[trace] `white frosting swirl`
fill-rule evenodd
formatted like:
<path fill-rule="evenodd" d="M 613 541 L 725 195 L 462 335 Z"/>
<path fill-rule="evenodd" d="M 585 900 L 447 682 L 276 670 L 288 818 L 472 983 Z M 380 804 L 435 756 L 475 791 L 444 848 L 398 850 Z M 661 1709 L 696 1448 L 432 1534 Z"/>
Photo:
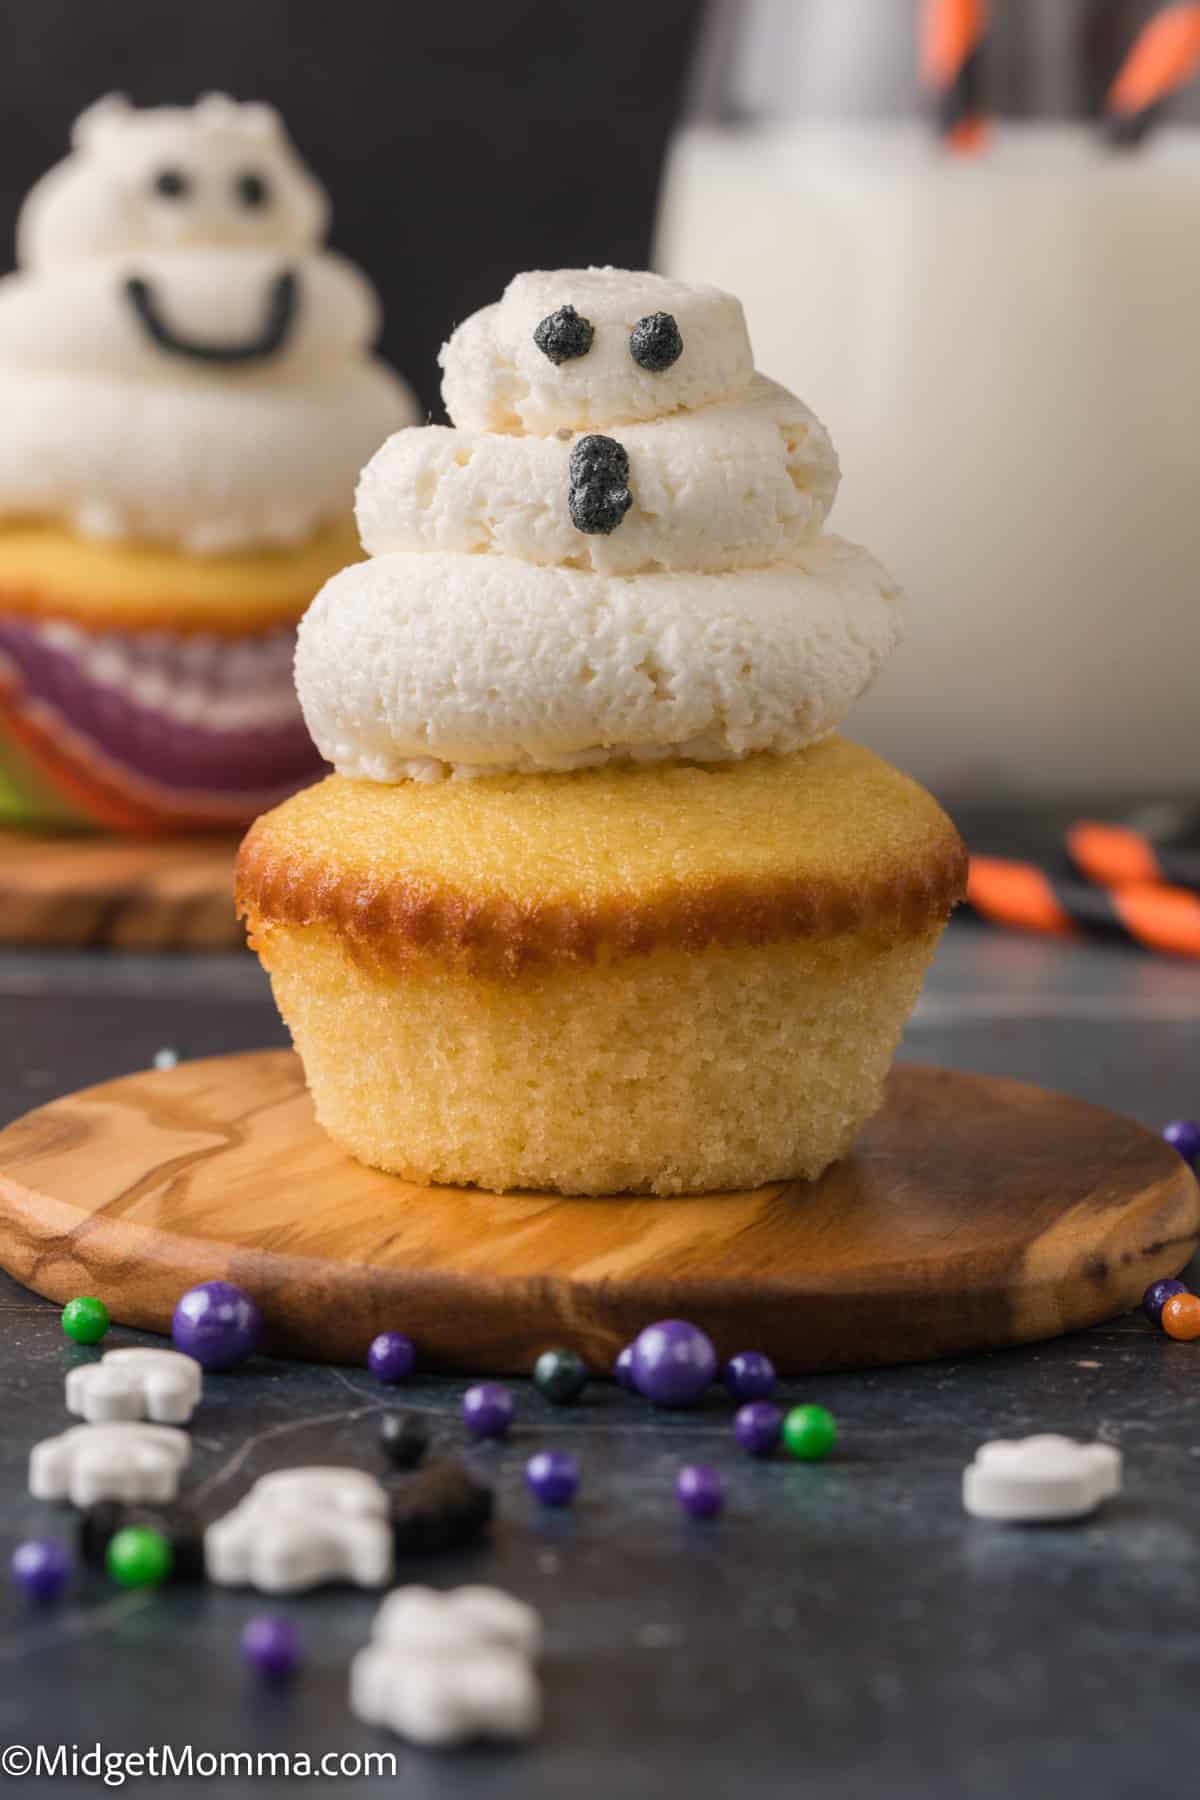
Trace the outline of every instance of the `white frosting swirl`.
<path fill-rule="evenodd" d="M 493 551 L 539 564 L 617 573 L 670 570 L 721 570 L 764 565 L 803 543 L 823 522 L 835 497 L 839 468 L 826 432 L 810 411 L 785 389 L 759 376 L 736 399 L 621 429 L 620 443 L 629 456 L 634 504 L 618 529 L 608 534 L 584 534 L 573 525 L 568 505 L 569 465 L 575 434 L 539 438 L 465 432 L 436 427 L 396 434 L 369 463 L 358 486 L 357 513 L 363 547 L 373 556 L 409 549 Z"/>
<path fill-rule="evenodd" d="M 726 761 L 758 750 L 793 751 L 826 735 L 867 684 L 898 637 L 897 593 L 880 566 L 864 552 L 834 536 L 821 536 L 783 562 L 724 574 L 677 573 L 616 577 L 540 567 L 499 556 L 397 553 L 342 572 L 326 585 L 301 625 L 296 678 L 309 730 L 322 753 L 343 775 L 386 781 L 590 766 L 614 759 Z"/>
<path fill-rule="evenodd" d="M 403 432 L 386 443 L 363 473 L 358 498 L 359 529 L 372 561 L 346 569 L 326 585 L 300 626 L 296 685 L 313 740 L 341 774 L 385 781 L 585 767 L 616 759 L 725 761 L 757 751 L 792 752 L 829 733 L 869 683 L 901 634 L 900 594 L 869 554 L 821 531 L 837 488 L 837 462 L 825 430 L 796 397 L 753 372 L 740 307 L 732 297 L 643 275 L 591 270 L 519 276 L 499 303 L 463 325 L 443 351 L 446 395 L 459 428 Z M 639 318 L 670 312 L 674 358 L 658 369 L 638 365 L 629 345 Z M 600 484 L 601 515 L 580 500 L 578 461 L 598 434 L 611 471 Z M 541 321 L 567 305 L 570 358 L 553 361 L 533 338 Z"/>
<path fill-rule="evenodd" d="M 324 194 L 300 162 L 273 110 L 209 96 L 192 108 L 132 109 L 118 99 L 102 102 L 78 122 L 72 153 L 33 188 L 18 223 L 20 269 L 0 282 L 0 514 L 62 518 L 84 533 L 165 540 L 190 550 L 217 551 L 296 542 L 346 512 L 362 461 L 388 433 L 418 416 L 412 394 L 369 350 L 378 329 L 378 300 L 361 271 L 318 246 L 329 212 Z"/>

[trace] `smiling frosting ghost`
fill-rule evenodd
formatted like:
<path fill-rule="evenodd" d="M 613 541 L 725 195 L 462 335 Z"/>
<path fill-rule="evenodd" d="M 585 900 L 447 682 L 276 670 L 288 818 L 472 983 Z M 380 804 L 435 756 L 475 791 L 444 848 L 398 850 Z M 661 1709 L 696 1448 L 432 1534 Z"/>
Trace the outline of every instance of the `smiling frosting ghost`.
<path fill-rule="evenodd" d="M 320 769 L 296 705 L 290 677 L 295 622 L 324 580 L 356 553 L 349 516 L 355 476 L 372 449 L 417 414 L 410 390 L 370 352 L 379 323 L 375 293 L 358 269 L 320 245 L 328 222 L 328 199 L 298 158 L 272 108 L 211 94 L 193 106 L 136 110 L 117 96 L 99 102 L 76 122 L 70 154 L 31 190 L 18 221 L 18 271 L 0 280 L 0 814 L 75 818 L 136 831 L 239 823 Z"/>
<path fill-rule="evenodd" d="M 901 596 L 869 553 L 825 531 L 839 473 L 828 435 L 800 400 L 755 371 L 741 306 L 728 294 L 625 271 L 592 268 L 518 275 L 499 302 L 462 323 L 443 350 L 444 394 L 455 425 L 398 433 L 368 463 L 358 489 L 359 531 L 370 558 L 330 579 L 300 625 L 295 677 L 311 732 L 337 773 L 256 822 L 239 856 L 239 900 L 306 1069 L 319 1120 L 357 1157 L 415 1180 L 581 1192 L 711 1190 L 821 1173 L 879 1104 L 892 1052 L 966 871 L 963 847 L 951 823 L 922 789 L 834 731 L 900 637 Z"/>

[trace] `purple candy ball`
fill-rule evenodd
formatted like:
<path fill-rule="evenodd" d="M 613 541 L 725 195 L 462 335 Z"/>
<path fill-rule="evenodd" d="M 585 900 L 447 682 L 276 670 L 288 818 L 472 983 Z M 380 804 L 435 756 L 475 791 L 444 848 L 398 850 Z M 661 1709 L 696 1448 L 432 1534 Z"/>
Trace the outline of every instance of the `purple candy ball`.
<path fill-rule="evenodd" d="M 263 1322 L 259 1308 L 251 1297 L 232 1283 L 218 1280 L 200 1284 L 185 1292 L 175 1307 L 172 1323 L 172 1338 L 177 1349 L 195 1359 L 208 1371 L 228 1370 L 243 1362 L 257 1349 L 262 1336 Z"/>
<path fill-rule="evenodd" d="M 688 1321 L 668 1320 L 654 1323 L 644 1329 L 633 1343 L 632 1374 L 637 1391 L 656 1405 L 667 1407 L 691 1406 L 699 1399 L 716 1375 L 718 1363 L 713 1345 L 704 1332 Z"/>
<path fill-rule="evenodd" d="M 621 1387 L 631 1392 L 637 1391 L 633 1373 L 633 1358 L 634 1346 L 628 1343 L 620 1352 L 614 1364 L 614 1378 Z"/>
<path fill-rule="evenodd" d="M 1180 1119 L 1169 1123 L 1163 1128 L 1162 1136 L 1190 1165 L 1194 1165 L 1200 1157 L 1200 1123 L 1190 1119 Z"/>
<path fill-rule="evenodd" d="M 738 1445 L 749 1454 L 758 1457 L 769 1455 L 776 1447 L 780 1439 L 784 1413 L 779 1407 L 767 1401 L 755 1401 L 740 1407 L 733 1421 L 733 1432 Z"/>
<path fill-rule="evenodd" d="M 745 1351 L 736 1354 L 724 1365 L 723 1378 L 727 1390 L 734 1399 L 745 1402 L 767 1399 L 774 1390 L 776 1383 L 776 1371 L 768 1356 L 756 1351 Z"/>
<path fill-rule="evenodd" d="M 462 1403 L 462 1414 L 465 1426 L 473 1435 L 483 1438 L 498 1438 L 506 1435 L 512 1423 L 514 1408 L 512 1397 L 508 1390 L 498 1383 L 484 1382 L 471 1387 L 464 1395 Z"/>
<path fill-rule="evenodd" d="M 707 1465 L 687 1465 L 680 1470 L 675 1483 L 676 1496 L 681 1507 L 693 1518 L 704 1519 L 714 1517 L 721 1509 L 724 1502 L 724 1487 L 718 1472 Z"/>
<path fill-rule="evenodd" d="M 378 1334 L 372 1341 L 368 1349 L 367 1364 L 369 1370 L 381 1383 L 395 1385 L 406 1381 L 413 1373 L 416 1362 L 416 1349 L 412 1339 L 398 1332 L 391 1331 Z"/>
<path fill-rule="evenodd" d="M 563 1452 L 550 1450 L 537 1453 L 526 1463 L 525 1478 L 530 1491 L 541 1504 L 551 1507 L 562 1507 L 568 1505 L 574 1497 L 579 1483 L 579 1468 L 574 1458 Z"/>
<path fill-rule="evenodd" d="M 58 1597 L 74 1570 L 74 1560 L 69 1549 L 58 1540 L 47 1538 L 23 1541 L 14 1551 L 10 1562 L 13 1581 L 22 1588 L 29 1599 L 39 1603 L 48 1603 Z"/>
<path fill-rule="evenodd" d="M 1189 1292 L 1185 1284 L 1177 1279 L 1165 1278 L 1153 1283 L 1146 1289 L 1141 1302 L 1141 1307 L 1146 1318 L 1156 1327 L 1161 1327 L 1161 1317 L 1163 1308 L 1168 1300 L 1177 1295 Z"/>
<path fill-rule="evenodd" d="M 291 1620 L 283 1616 L 262 1614 L 252 1617 L 244 1627 L 241 1637 L 241 1649 L 246 1662 L 262 1676 L 272 1679 L 280 1679 L 292 1674 L 300 1659 L 301 1647 L 299 1633 Z"/>

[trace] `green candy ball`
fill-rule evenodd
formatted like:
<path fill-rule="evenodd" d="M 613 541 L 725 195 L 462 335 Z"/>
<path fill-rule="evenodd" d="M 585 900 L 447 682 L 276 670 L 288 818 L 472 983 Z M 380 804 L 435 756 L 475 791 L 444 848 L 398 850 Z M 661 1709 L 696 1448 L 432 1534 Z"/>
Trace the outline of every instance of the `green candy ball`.
<path fill-rule="evenodd" d="M 169 1576 L 173 1562 L 173 1552 L 169 1541 L 158 1532 L 148 1527 L 131 1526 L 118 1531 L 109 1542 L 106 1554 L 106 1567 L 113 1580 L 125 1587 L 134 1588 L 160 1585 Z"/>
<path fill-rule="evenodd" d="M 837 1426 L 833 1415 L 826 1409 L 818 1405 L 808 1404 L 793 1408 L 785 1416 L 782 1427 L 782 1441 L 788 1453 L 796 1459 L 810 1461 L 823 1459 L 828 1455 L 837 1438 Z"/>
<path fill-rule="evenodd" d="M 104 1303 L 96 1297 L 85 1296 L 72 1299 L 62 1310 L 61 1323 L 64 1333 L 76 1342 L 91 1345 L 103 1338 L 110 1326 L 110 1315 Z"/>
<path fill-rule="evenodd" d="M 587 1385 L 589 1373 L 586 1363 L 576 1352 L 565 1348 L 554 1348 L 544 1351 L 534 1364 L 533 1383 L 545 1397 L 558 1405 L 575 1401 Z"/>

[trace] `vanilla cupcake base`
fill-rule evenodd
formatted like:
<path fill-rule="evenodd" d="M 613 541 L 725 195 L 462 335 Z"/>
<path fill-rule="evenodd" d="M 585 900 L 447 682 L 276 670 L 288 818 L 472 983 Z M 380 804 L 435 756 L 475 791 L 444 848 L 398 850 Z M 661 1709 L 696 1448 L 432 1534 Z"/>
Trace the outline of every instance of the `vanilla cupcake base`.
<path fill-rule="evenodd" d="M 414 1182 L 591 1193 L 735 1190 L 793 1177 L 815 1177 L 842 1154 L 881 1101 L 884 1076 L 940 933 L 940 925 L 918 937 L 890 945 L 865 937 L 690 952 L 667 950 L 593 966 L 551 970 L 508 984 L 450 971 L 377 965 L 352 953 L 329 926 L 259 928 L 254 941 L 306 1070 L 318 1121 L 352 1156 Z"/>
<path fill-rule="evenodd" d="M 239 854 L 237 898 L 305 1067 L 320 1123 L 358 1159 L 418 1182 L 582 1193 L 716 1191 L 821 1174 L 878 1106 L 889 1061 L 948 913 L 964 890 L 965 854 L 953 827 L 928 794 L 865 750 L 834 737 L 806 751 L 718 766 L 634 765 L 443 784 L 366 782 L 333 775 L 256 821 Z"/>

